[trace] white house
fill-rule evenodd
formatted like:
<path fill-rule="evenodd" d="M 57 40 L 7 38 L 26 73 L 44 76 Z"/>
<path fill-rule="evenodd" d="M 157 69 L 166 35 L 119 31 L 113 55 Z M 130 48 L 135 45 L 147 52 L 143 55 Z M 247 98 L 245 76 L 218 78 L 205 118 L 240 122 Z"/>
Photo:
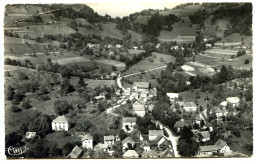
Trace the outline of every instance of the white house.
<path fill-rule="evenodd" d="M 89 133 L 85 134 L 82 138 L 82 147 L 88 149 L 93 149 L 93 136 L 90 134 Z"/>
<path fill-rule="evenodd" d="M 229 146 L 228 146 L 226 142 L 220 139 L 214 144 L 218 147 L 220 153 L 229 153 L 231 150 Z"/>
<path fill-rule="evenodd" d="M 186 71 L 186 72 L 190 71 L 194 71 L 196 70 L 192 67 L 187 65 L 183 65 L 182 67 L 181 65 L 182 70 Z"/>
<path fill-rule="evenodd" d="M 104 136 L 104 144 L 109 145 L 107 146 L 111 146 L 114 145 L 115 141 L 115 136 L 111 135 L 112 136 Z"/>
<path fill-rule="evenodd" d="M 196 104 L 193 102 L 185 102 L 184 105 L 184 107 L 183 107 L 186 112 L 195 112 L 197 108 Z"/>
<path fill-rule="evenodd" d="M 122 125 L 123 123 L 122 128 L 122 129 L 127 132 L 132 132 L 130 131 L 134 130 L 134 128 L 136 125 L 136 117 L 123 117 Z"/>
<path fill-rule="evenodd" d="M 206 44 L 206 48 L 212 48 L 212 44 Z"/>
<path fill-rule="evenodd" d="M 52 121 L 52 130 L 57 131 L 68 131 L 69 127 L 69 122 L 68 118 L 66 118 L 63 114 L 62 116 L 58 116 L 57 118 Z"/>
<path fill-rule="evenodd" d="M 166 95 L 169 97 L 170 101 L 173 101 L 179 97 L 179 94 L 177 93 L 167 93 Z"/>
<path fill-rule="evenodd" d="M 139 103 L 136 101 L 133 105 L 133 109 L 134 113 L 141 117 L 144 117 L 145 115 L 145 106 L 144 105 Z"/>
<path fill-rule="evenodd" d="M 133 86 L 133 90 L 136 91 L 149 91 L 150 87 L 150 83 L 148 82 L 134 82 Z"/>
<path fill-rule="evenodd" d="M 149 130 L 149 141 L 154 141 L 156 138 L 157 137 L 160 135 L 163 135 L 164 134 L 163 130 Z"/>
<path fill-rule="evenodd" d="M 226 101 L 231 104 L 232 104 L 233 107 L 240 105 L 239 104 L 240 99 L 237 97 L 230 97 L 226 98 Z"/>

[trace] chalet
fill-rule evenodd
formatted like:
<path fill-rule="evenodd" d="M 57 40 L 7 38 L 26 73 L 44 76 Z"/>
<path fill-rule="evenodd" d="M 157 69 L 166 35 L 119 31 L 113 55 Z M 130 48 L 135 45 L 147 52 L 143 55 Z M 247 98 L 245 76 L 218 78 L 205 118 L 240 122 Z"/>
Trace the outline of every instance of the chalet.
<path fill-rule="evenodd" d="M 193 102 L 185 102 L 183 109 L 187 112 L 195 112 L 197 108 L 196 104 Z"/>
<path fill-rule="evenodd" d="M 140 95 L 140 97 L 145 98 L 147 98 L 149 95 L 149 91 L 142 91 Z"/>
<path fill-rule="evenodd" d="M 174 152 L 174 150 L 167 148 L 167 149 L 162 152 L 161 151 L 160 157 L 163 158 L 171 158 L 175 157 Z"/>
<path fill-rule="evenodd" d="M 177 93 L 167 93 L 166 95 L 169 97 L 170 101 L 173 101 L 179 97 L 179 94 Z"/>
<path fill-rule="evenodd" d="M 107 146 L 111 146 L 114 145 L 115 141 L 115 136 L 111 136 L 113 135 L 109 136 L 104 136 L 104 144 L 109 145 Z"/>
<path fill-rule="evenodd" d="M 206 146 L 199 146 L 198 155 L 203 156 L 210 156 L 214 154 L 212 153 L 217 153 L 218 151 L 218 147 L 215 145 L 208 145 Z"/>
<path fill-rule="evenodd" d="M 210 140 L 210 135 L 209 131 L 202 131 L 198 133 L 198 134 L 200 141 L 205 142 Z"/>
<path fill-rule="evenodd" d="M 231 150 L 229 146 L 228 146 L 226 142 L 220 139 L 214 144 L 217 146 L 220 153 L 229 153 Z"/>
<path fill-rule="evenodd" d="M 134 128 L 136 125 L 136 117 L 123 117 L 122 125 L 123 123 L 122 129 L 127 132 L 130 132 L 135 129 Z"/>
<path fill-rule="evenodd" d="M 26 132 L 26 136 L 24 136 L 28 139 L 32 139 L 35 138 L 36 134 L 36 132 Z"/>
<path fill-rule="evenodd" d="M 63 114 L 62 116 L 58 116 L 57 118 L 52 121 L 52 130 L 57 131 L 68 131 L 69 127 L 69 122 L 68 118 L 66 118 Z"/>
<path fill-rule="evenodd" d="M 89 133 L 85 134 L 82 138 L 82 147 L 88 149 L 93 149 L 93 136 L 90 134 Z"/>
<path fill-rule="evenodd" d="M 174 126 L 177 130 L 178 132 L 182 130 L 184 127 L 188 127 L 193 125 L 193 124 L 191 120 L 180 120 L 182 121 L 177 121 Z"/>
<path fill-rule="evenodd" d="M 144 105 L 139 103 L 136 101 L 133 105 L 133 109 L 134 113 L 141 117 L 144 117 L 145 113 L 145 106 Z"/>
<path fill-rule="evenodd" d="M 148 82 L 134 82 L 133 86 L 133 90 L 136 91 L 141 91 L 139 92 L 144 91 L 149 91 L 150 87 L 150 83 Z"/>
<path fill-rule="evenodd" d="M 123 150 L 125 150 L 125 149 L 130 147 L 128 147 L 129 143 L 132 147 L 132 149 L 135 145 L 135 142 L 131 137 L 127 137 L 123 140 L 122 141 Z"/>
<path fill-rule="evenodd" d="M 160 135 L 163 135 L 164 134 L 163 130 L 149 130 L 149 141 L 154 141 L 156 138 L 157 137 Z"/>
<path fill-rule="evenodd" d="M 159 155 L 156 151 L 152 150 L 147 150 L 149 151 L 144 151 L 142 154 L 142 158 L 158 158 L 159 156 Z"/>
<path fill-rule="evenodd" d="M 135 150 L 130 150 L 126 151 L 123 155 L 123 158 L 138 158 L 139 156 Z"/>
<path fill-rule="evenodd" d="M 232 104 L 233 107 L 235 107 L 239 105 L 239 103 L 240 99 L 237 97 L 229 97 L 225 99 L 227 100 L 226 101 L 231 104 Z"/>
<path fill-rule="evenodd" d="M 150 143 L 147 141 L 144 142 L 139 146 L 145 150 L 143 151 L 149 151 L 150 149 Z"/>
<path fill-rule="evenodd" d="M 181 65 L 182 70 L 186 71 L 186 72 L 190 71 L 194 71 L 196 70 L 192 67 L 187 65 L 183 65 L 182 67 Z"/>
<path fill-rule="evenodd" d="M 73 149 L 67 156 L 67 158 L 78 158 L 82 152 L 83 150 L 79 147 L 76 145 Z"/>

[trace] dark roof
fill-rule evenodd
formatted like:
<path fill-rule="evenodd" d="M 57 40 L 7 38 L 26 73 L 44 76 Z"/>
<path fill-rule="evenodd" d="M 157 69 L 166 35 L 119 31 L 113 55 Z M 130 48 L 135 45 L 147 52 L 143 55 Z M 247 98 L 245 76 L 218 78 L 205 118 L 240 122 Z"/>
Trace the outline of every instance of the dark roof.
<path fill-rule="evenodd" d="M 203 138 L 210 138 L 210 135 L 209 131 L 203 131 L 198 134 Z"/>
<path fill-rule="evenodd" d="M 68 158 L 78 158 L 78 157 L 82 152 L 83 150 L 76 145 L 67 157 Z"/>
<path fill-rule="evenodd" d="M 214 144 L 220 149 L 222 149 L 227 143 L 224 141 L 220 139 Z"/>
<path fill-rule="evenodd" d="M 205 146 L 200 146 L 199 149 L 201 152 L 205 152 L 218 151 L 218 147 L 215 145 L 209 145 Z"/>
<path fill-rule="evenodd" d="M 104 140 L 115 140 L 115 136 L 111 135 L 112 136 L 104 136 Z"/>

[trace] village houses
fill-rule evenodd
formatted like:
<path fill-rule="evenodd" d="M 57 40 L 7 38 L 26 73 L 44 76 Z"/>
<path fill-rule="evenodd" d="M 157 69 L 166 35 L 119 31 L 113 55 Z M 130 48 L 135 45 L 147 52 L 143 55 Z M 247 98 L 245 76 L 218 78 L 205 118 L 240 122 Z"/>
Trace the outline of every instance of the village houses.
<path fill-rule="evenodd" d="M 52 121 L 52 130 L 57 131 L 68 131 L 69 127 L 69 122 L 68 118 L 66 118 L 63 114 L 62 116 L 58 116 L 57 118 Z"/>
<path fill-rule="evenodd" d="M 150 87 L 150 83 L 148 82 L 134 82 L 133 86 L 133 90 L 136 91 L 140 92 L 143 91 L 149 91 Z"/>
<path fill-rule="evenodd" d="M 126 137 L 123 141 L 122 139 L 123 150 L 126 150 L 124 149 L 129 148 L 128 145 L 130 144 L 132 147 L 132 149 L 135 145 L 135 141 L 131 138 L 133 137 Z"/>
<path fill-rule="evenodd" d="M 175 102 L 173 101 L 179 97 L 179 94 L 177 93 L 167 93 L 166 95 L 168 96 L 171 102 Z"/>

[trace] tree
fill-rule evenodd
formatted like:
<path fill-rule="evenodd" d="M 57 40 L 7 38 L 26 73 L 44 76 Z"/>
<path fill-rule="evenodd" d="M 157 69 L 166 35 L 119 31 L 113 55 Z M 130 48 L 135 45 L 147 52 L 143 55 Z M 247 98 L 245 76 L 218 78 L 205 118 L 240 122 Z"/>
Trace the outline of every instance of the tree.
<path fill-rule="evenodd" d="M 27 75 L 24 74 L 26 73 L 21 72 L 18 74 L 18 78 L 21 80 L 25 80 L 29 79 Z"/>
<path fill-rule="evenodd" d="M 23 110 L 17 106 L 12 106 L 11 105 L 10 110 L 15 113 L 17 112 L 21 112 Z"/>
<path fill-rule="evenodd" d="M 18 104 L 22 101 L 25 96 L 24 94 L 18 91 L 14 94 L 14 103 L 18 103 Z"/>
<path fill-rule="evenodd" d="M 113 144 L 113 149 L 114 151 L 113 156 L 116 158 L 122 158 L 123 152 L 122 147 L 122 143 L 120 142 L 115 142 L 114 146 Z"/>
<path fill-rule="evenodd" d="M 76 129 L 82 131 L 87 131 L 93 126 L 91 122 L 88 120 L 82 120 L 84 121 L 80 120 L 76 123 Z"/>
<path fill-rule="evenodd" d="M 74 146 L 70 143 L 66 143 L 62 148 L 62 152 L 63 156 L 66 156 L 70 153 Z"/>
<path fill-rule="evenodd" d="M 64 78 L 60 85 L 60 91 L 62 95 L 64 95 L 68 93 L 73 91 L 73 87 L 71 86 L 68 78 Z"/>
<path fill-rule="evenodd" d="M 54 107 L 55 113 L 59 115 L 63 115 L 68 113 L 72 108 L 72 107 L 67 101 L 63 100 L 56 100 L 53 105 Z"/>
<path fill-rule="evenodd" d="M 37 113 L 34 118 L 35 119 L 30 120 L 28 125 L 28 129 L 29 131 L 33 131 L 37 132 L 38 135 L 43 136 L 44 136 L 52 131 L 51 124 L 52 120 L 49 115 Z"/>
<path fill-rule="evenodd" d="M 106 93 L 105 96 L 106 99 L 110 99 L 111 98 L 111 94 L 110 93 Z"/>
<path fill-rule="evenodd" d="M 106 104 L 104 102 L 100 102 L 98 105 L 98 109 L 101 114 L 103 111 L 105 111 L 106 107 Z"/>
<path fill-rule="evenodd" d="M 10 145 L 11 146 L 15 147 L 18 142 L 22 140 L 23 137 L 19 135 L 15 132 L 12 132 L 8 134 L 5 136 L 5 146 L 7 149 Z"/>
<path fill-rule="evenodd" d="M 78 84 L 80 88 L 85 86 L 85 84 L 84 80 L 82 76 L 80 76 L 79 79 Z"/>
<path fill-rule="evenodd" d="M 28 109 L 32 107 L 28 99 L 22 104 L 22 106 L 24 109 Z"/>
<path fill-rule="evenodd" d="M 14 96 L 15 93 L 14 92 L 12 87 L 10 86 L 9 85 L 5 92 L 5 99 L 8 100 L 12 100 Z"/>
<path fill-rule="evenodd" d="M 249 59 L 245 59 L 244 62 L 244 64 L 249 64 Z"/>

